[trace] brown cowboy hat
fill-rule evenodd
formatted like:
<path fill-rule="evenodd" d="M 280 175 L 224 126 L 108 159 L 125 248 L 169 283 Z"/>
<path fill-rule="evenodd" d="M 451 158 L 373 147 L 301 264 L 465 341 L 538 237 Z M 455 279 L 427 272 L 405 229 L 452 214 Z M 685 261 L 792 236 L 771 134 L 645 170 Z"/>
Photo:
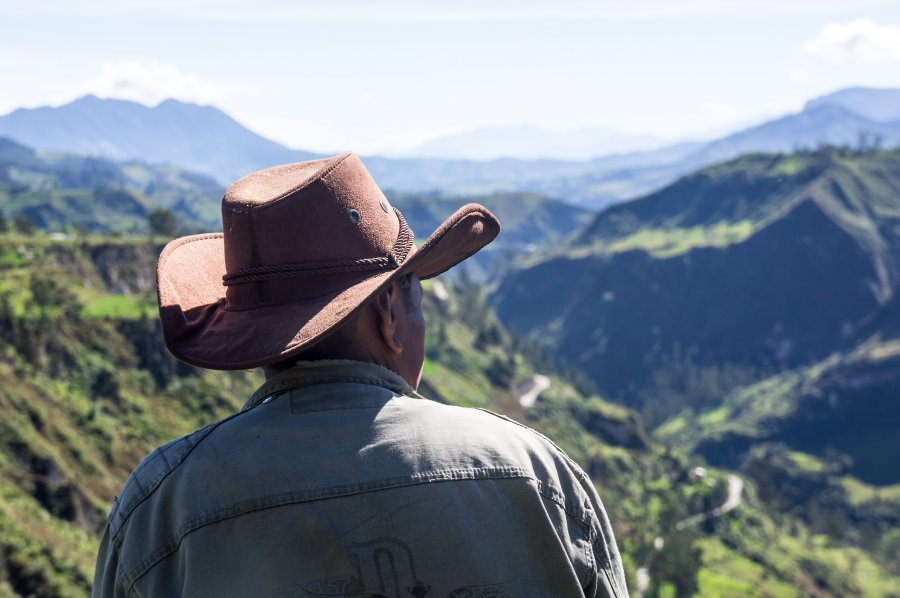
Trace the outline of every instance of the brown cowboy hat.
<path fill-rule="evenodd" d="M 410 273 L 424 279 L 438 275 L 481 249 L 499 234 L 500 223 L 484 206 L 468 204 L 449 217 L 417 250 L 402 214 L 390 205 L 358 157 L 349 153 L 335 157 L 279 166 L 244 176 L 225 191 L 222 206 L 224 233 L 192 235 L 169 242 L 160 256 L 157 273 L 160 315 L 167 348 L 178 358 L 193 365 L 215 369 L 245 369 L 273 364 L 294 355 L 326 336 L 397 278 Z"/>

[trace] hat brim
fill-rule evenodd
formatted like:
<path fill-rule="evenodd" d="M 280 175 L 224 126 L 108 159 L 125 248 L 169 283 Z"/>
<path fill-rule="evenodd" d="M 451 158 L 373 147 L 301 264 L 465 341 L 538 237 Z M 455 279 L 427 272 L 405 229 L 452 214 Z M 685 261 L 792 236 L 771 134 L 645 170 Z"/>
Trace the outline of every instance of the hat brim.
<path fill-rule="evenodd" d="M 228 370 L 262 367 L 284 360 L 311 346 L 329 334 L 400 276 L 411 273 L 423 280 L 438 275 L 472 255 L 493 240 L 500 231 L 500 224 L 490 211 L 477 204 L 468 204 L 458 210 L 436 229 L 418 249 L 413 248 L 401 267 L 365 277 L 348 287 L 310 301 L 263 306 L 244 310 L 228 309 L 222 277 L 226 273 L 223 234 L 188 235 L 167 244 L 160 257 L 157 272 L 157 284 L 161 321 L 166 345 L 173 355 L 184 362 L 204 368 Z"/>

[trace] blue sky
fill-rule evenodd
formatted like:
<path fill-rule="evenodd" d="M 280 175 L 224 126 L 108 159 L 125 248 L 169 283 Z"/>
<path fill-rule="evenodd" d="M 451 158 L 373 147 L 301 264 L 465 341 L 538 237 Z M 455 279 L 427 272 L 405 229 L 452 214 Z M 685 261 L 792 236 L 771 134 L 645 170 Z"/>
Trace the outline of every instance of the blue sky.
<path fill-rule="evenodd" d="M 801 108 L 806 99 L 849 85 L 900 87 L 900 3 L 895 0 L 813 1 L 644 0 L 592 2 L 477 1 L 433 2 L 336 1 L 321 2 L 258 0 L 254 2 L 210 1 L 0 1 L 0 76 L 4 82 L 0 114 L 21 106 L 56 105 L 87 93 L 156 103 L 167 96 L 216 105 L 259 132 L 293 147 L 324 151 L 348 149 L 363 152 L 400 150 L 435 136 L 486 126 L 533 123 L 556 130 L 602 125 L 627 133 L 648 133 L 670 139 L 706 136 Z"/>

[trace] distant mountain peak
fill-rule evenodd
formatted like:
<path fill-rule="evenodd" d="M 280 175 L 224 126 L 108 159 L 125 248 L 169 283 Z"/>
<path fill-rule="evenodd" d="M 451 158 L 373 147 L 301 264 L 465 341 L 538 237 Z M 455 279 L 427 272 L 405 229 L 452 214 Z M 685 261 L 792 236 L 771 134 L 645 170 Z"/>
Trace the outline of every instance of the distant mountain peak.
<path fill-rule="evenodd" d="M 181 100 L 174 98 L 168 98 L 163 100 L 150 109 L 154 110 L 159 109 L 186 109 L 197 110 L 197 109 L 213 111 L 227 115 L 224 111 L 214 105 L 206 104 L 202 104 Z"/>
<path fill-rule="evenodd" d="M 804 110 L 815 109 L 825 105 L 838 106 L 856 114 L 877 122 L 887 122 L 900 120 L 900 89 L 895 88 L 851 87 L 838 90 L 811 100 L 806 103 Z"/>
<path fill-rule="evenodd" d="M 156 107 L 171 105 L 176 106 L 192 105 L 193 106 L 200 106 L 200 104 L 185 101 L 174 98 L 167 98 L 158 103 Z"/>
<path fill-rule="evenodd" d="M 72 106 L 88 106 L 95 107 L 105 105 L 125 105 L 145 108 L 149 107 L 139 102 L 132 100 L 120 98 L 102 98 L 92 94 L 87 94 L 55 108 L 56 109 L 63 109 Z"/>
<path fill-rule="evenodd" d="M 0 118 L 0 135 L 14 139 L 38 150 L 96 156 L 118 160 L 137 160 L 152 163 L 168 163 L 211 176 L 224 184 L 255 170 L 282 163 L 293 162 L 320 157 L 316 154 L 291 149 L 256 134 L 216 107 L 196 104 L 175 99 L 167 99 L 152 107 L 131 100 L 103 98 L 88 94 L 61 106 L 17 110 Z"/>

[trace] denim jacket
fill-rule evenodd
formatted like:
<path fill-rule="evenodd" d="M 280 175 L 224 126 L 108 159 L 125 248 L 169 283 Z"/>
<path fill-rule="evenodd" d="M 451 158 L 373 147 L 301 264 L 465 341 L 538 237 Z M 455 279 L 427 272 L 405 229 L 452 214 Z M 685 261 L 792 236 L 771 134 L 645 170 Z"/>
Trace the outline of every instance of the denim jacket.
<path fill-rule="evenodd" d="M 449 406 L 423 399 L 396 374 L 376 365 L 347 361 L 306 362 L 267 381 L 238 414 L 158 448 L 137 467 L 114 502 L 99 552 L 93 596 L 183 596 L 376 597 L 405 598 L 627 596 L 621 563 L 608 519 L 590 479 L 547 438 L 506 418 L 486 411 Z"/>

